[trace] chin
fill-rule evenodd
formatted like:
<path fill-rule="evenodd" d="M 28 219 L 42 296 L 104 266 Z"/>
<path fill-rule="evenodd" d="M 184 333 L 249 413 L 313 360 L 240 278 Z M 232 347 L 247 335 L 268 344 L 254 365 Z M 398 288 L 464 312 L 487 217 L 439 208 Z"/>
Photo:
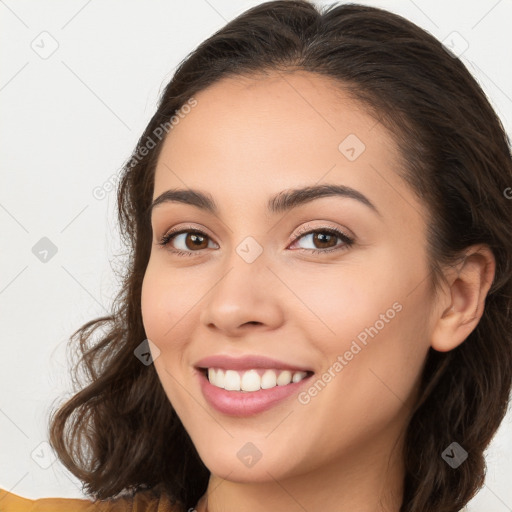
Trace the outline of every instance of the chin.
<path fill-rule="evenodd" d="M 218 442 L 210 437 L 199 440 L 192 439 L 201 459 L 210 472 L 215 475 L 230 481 L 242 483 L 255 482 L 267 482 L 275 478 L 280 479 L 288 477 L 300 464 L 305 464 L 304 457 L 297 453 L 297 443 L 281 442 L 277 445 L 263 436 L 259 438 L 255 436 L 241 434 L 230 438 L 224 442 Z"/>

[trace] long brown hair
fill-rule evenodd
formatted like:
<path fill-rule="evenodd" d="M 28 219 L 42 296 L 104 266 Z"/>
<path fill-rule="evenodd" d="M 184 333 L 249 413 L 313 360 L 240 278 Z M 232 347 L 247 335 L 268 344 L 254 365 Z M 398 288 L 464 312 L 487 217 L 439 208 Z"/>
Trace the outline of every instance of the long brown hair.
<path fill-rule="evenodd" d="M 512 322 L 511 318 L 512 204 L 506 193 L 512 185 L 512 161 L 509 140 L 498 117 L 478 84 L 461 62 L 430 34 L 398 15 L 380 9 L 354 4 L 334 5 L 321 9 L 306 1 L 281 0 L 261 4 L 240 15 L 202 43 L 179 66 L 162 95 L 156 111 L 122 171 L 117 197 L 119 223 L 129 254 L 122 287 L 113 304 L 112 314 L 89 321 L 71 336 L 81 357 L 75 368 L 76 381 L 85 371 L 86 381 L 81 390 L 52 413 L 49 429 L 50 441 L 64 465 L 84 483 L 84 492 L 100 500 L 146 489 L 166 494 L 186 508 L 192 507 L 206 490 L 209 474 L 163 390 L 153 365 L 143 365 L 133 352 L 146 339 L 141 316 L 141 285 L 150 254 L 152 233 L 148 208 L 152 199 L 155 165 L 164 139 L 154 135 L 194 95 L 224 77 L 300 69 L 332 79 L 376 116 L 393 134 L 399 146 L 403 164 L 398 171 L 429 208 L 428 249 L 434 287 L 442 279 L 441 264 L 452 262 L 469 244 L 486 243 L 496 258 L 496 272 L 480 323 L 467 339 L 452 351 L 441 353 L 430 349 L 423 374 L 421 392 L 406 436 L 404 494 L 400 512 L 458 512 L 483 485 L 485 473 L 484 453 L 506 412 L 512 380 Z M 443 460 L 442 451 L 455 441 L 465 449 L 469 458 L 455 470 Z M 149 137 L 157 144 L 146 153 Z"/>

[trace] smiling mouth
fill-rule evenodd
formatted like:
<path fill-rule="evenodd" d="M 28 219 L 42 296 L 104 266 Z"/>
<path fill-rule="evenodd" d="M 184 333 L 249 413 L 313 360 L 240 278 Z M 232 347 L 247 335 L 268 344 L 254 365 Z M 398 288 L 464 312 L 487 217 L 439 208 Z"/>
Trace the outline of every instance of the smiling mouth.
<path fill-rule="evenodd" d="M 236 370 L 221 368 L 199 368 L 208 381 L 215 387 L 229 391 L 235 391 L 249 393 L 272 388 L 285 386 L 297 383 L 312 376 L 314 372 L 310 371 L 299 371 L 268 369 L 261 368 L 245 370 Z"/>

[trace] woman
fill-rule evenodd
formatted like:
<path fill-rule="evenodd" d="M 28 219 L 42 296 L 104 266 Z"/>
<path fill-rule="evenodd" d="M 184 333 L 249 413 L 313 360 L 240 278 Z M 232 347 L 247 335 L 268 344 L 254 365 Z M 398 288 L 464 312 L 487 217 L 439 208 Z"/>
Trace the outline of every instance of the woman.
<path fill-rule="evenodd" d="M 512 381 L 511 326 L 512 203 L 507 193 L 512 182 L 512 160 L 506 132 L 479 86 L 459 60 L 431 35 L 399 16 L 380 9 L 355 5 L 330 6 L 322 12 L 306 1 L 276 1 L 253 7 L 204 42 L 179 66 L 125 169 L 118 190 L 119 220 L 132 254 L 113 315 L 90 321 L 75 333 L 91 381 L 51 417 L 50 441 L 62 461 L 84 484 L 85 491 L 95 500 L 39 500 L 42 510 L 192 510 L 215 512 L 225 510 L 459 512 L 484 483 L 484 452 L 505 414 Z M 33 504 L 4 492 L 7 511 Z"/>

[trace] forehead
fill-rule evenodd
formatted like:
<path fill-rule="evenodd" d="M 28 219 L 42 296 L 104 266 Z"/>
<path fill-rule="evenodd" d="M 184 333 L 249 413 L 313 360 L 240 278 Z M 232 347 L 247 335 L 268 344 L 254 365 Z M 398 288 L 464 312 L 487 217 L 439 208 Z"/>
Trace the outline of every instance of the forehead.
<path fill-rule="evenodd" d="M 280 190 L 326 182 L 334 182 L 365 191 L 365 195 L 377 196 L 375 203 L 394 205 L 396 193 L 412 195 L 396 172 L 401 163 L 400 154 L 390 133 L 338 84 L 325 77 L 305 72 L 284 73 L 275 73 L 250 77 L 231 77 L 222 80 L 195 95 L 197 104 L 184 115 L 167 136 L 156 167 L 154 197 L 171 188 L 193 187 L 210 191 L 215 196 L 230 195 L 230 201 L 237 201 L 241 205 L 258 197 L 262 200 Z M 382 195 L 383 187 L 394 189 L 394 194 Z"/>
<path fill-rule="evenodd" d="M 325 77 L 307 72 L 275 73 L 268 75 L 259 75 L 252 77 L 232 77 L 223 79 L 197 94 L 195 98 L 197 105 L 184 115 L 168 136 L 165 145 L 177 157 L 185 150 L 194 147 L 202 151 L 197 155 L 187 155 L 189 159 L 209 153 L 227 154 L 249 155 L 257 150 L 263 158 L 266 154 L 274 157 L 288 150 L 288 158 L 292 158 L 292 153 L 301 158 L 305 152 L 313 157 L 327 150 L 338 156 L 340 143 L 349 135 L 356 137 L 368 148 L 371 138 L 374 143 L 381 141 L 391 150 L 388 156 L 392 157 L 394 142 L 392 138 L 379 122 L 368 114 L 361 104 L 353 99 L 340 85 Z"/>

